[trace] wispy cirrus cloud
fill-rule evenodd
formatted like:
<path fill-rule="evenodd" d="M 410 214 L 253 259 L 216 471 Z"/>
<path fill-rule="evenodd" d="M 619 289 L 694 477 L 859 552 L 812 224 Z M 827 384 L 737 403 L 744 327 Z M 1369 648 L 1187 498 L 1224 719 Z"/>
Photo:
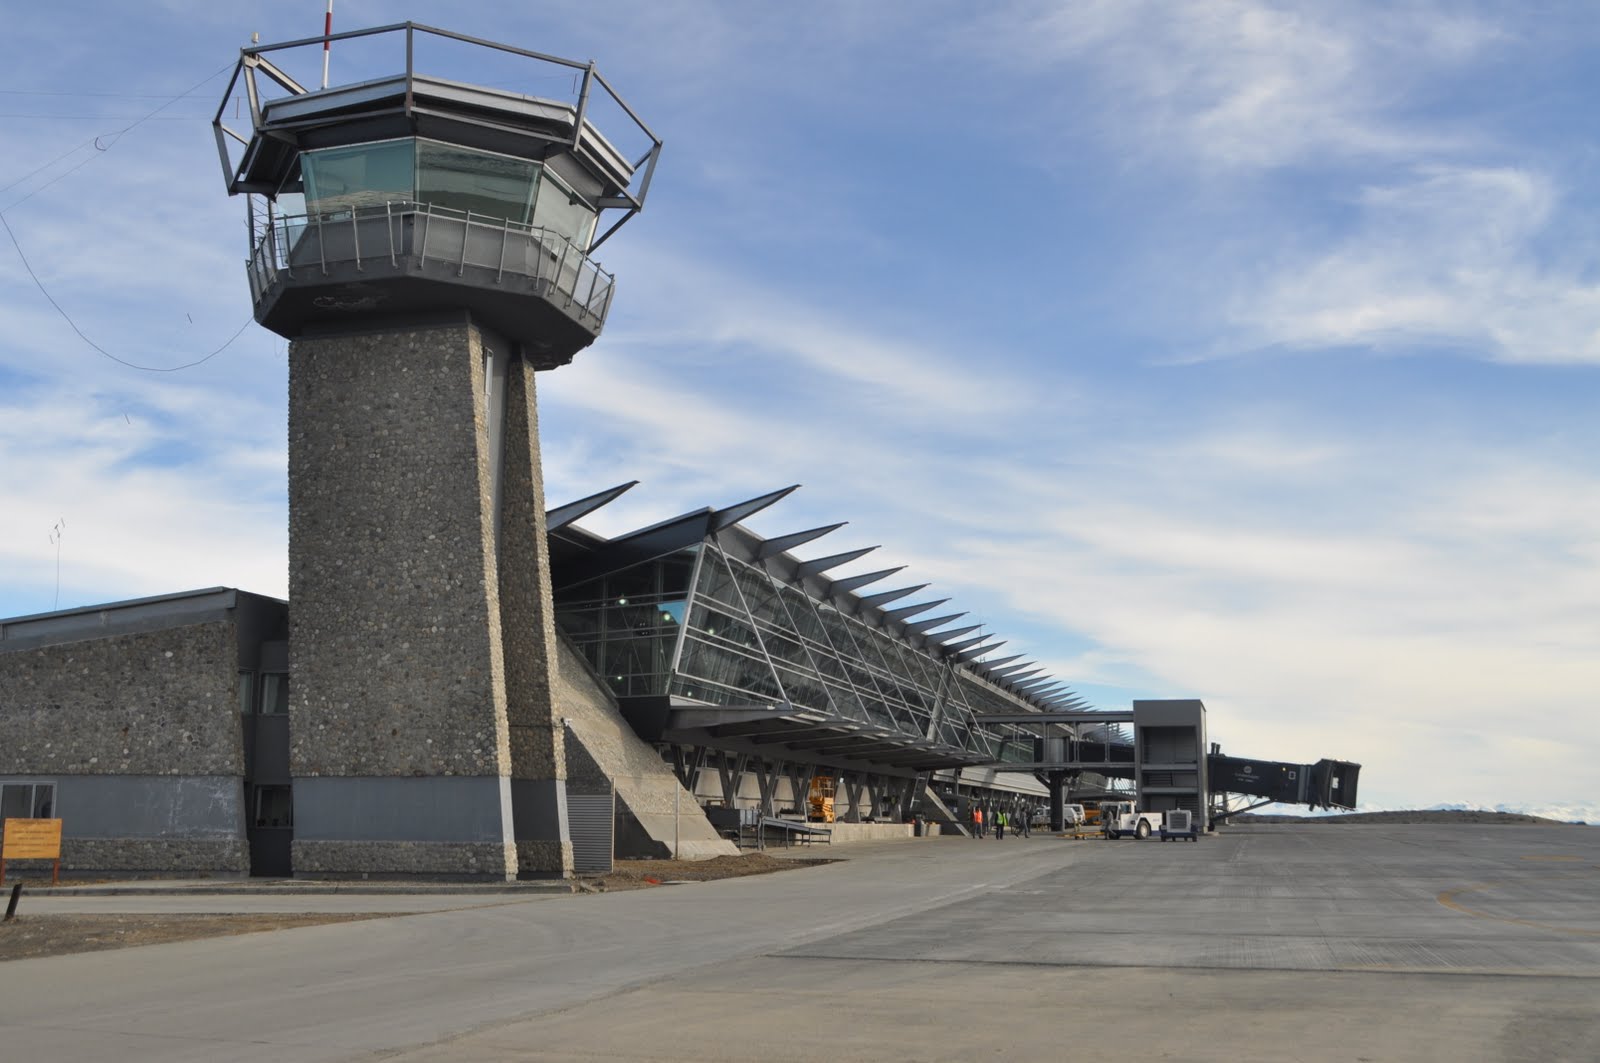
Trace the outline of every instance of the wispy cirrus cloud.
<path fill-rule="evenodd" d="M 1340 159 L 1411 158 L 1419 150 L 1445 150 L 1473 142 L 1475 134 L 1411 117 L 1420 95 L 1438 91 L 1439 76 L 1457 70 L 1506 37 L 1497 25 L 1471 12 L 1442 5 L 1294 6 L 1226 0 L 1178 5 L 1104 0 L 1070 5 L 1013 4 L 1000 15 L 977 20 L 966 35 L 995 61 L 1045 72 L 1086 71 L 1090 79 L 1074 87 L 1093 108 L 1093 126 L 1125 149 L 1147 158 L 1180 156 L 1208 168 L 1249 170 Z"/>

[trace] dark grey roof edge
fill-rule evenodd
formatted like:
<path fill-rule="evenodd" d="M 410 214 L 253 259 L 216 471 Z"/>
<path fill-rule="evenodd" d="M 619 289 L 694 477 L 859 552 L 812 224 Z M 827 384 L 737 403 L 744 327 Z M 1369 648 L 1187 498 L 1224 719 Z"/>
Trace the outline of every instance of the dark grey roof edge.
<path fill-rule="evenodd" d="M 7 625 L 27 623 L 46 619 L 63 618 L 78 614 L 96 613 L 109 610 L 129 608 L 220 594 L 235 595 L 241 592 L 236 588 L 216 586 L 198 589 L 132 599 L 86 605 L 12 617 L 0 617 L 0 633 Z M 261 594 L 256 597 L 269 597 Z"/>

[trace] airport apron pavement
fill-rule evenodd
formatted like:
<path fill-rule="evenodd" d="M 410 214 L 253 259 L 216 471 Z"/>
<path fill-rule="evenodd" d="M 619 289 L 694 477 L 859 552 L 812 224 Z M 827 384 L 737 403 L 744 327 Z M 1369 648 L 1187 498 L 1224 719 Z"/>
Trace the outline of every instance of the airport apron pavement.
<path fill-rule="evenodd" d="M 841 863 L 772 875 L 602 895 L 518 900 L 477 908 L 0 964 L 0 1044 L 13 1057 L 191 1060 L 628 1060 L 1088 1058 L 1114 1051 L 1145 1059 L 1595 1059 L 1600 1033 L 1600 831 L 1579 827 L 1329 825 L 1233 827 L 1198 842 L 938 838 L 840 848 Z"/>

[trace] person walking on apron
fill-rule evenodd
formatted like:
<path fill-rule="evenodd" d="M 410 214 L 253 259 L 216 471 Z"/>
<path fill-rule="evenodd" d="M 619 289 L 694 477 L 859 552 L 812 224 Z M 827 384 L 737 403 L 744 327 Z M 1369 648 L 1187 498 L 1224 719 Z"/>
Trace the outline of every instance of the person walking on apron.
<path fill-rule="evenodd" d="M 981 806 L 975 805 L 972 812 L 973 838 L 978 839 L 983 839 L 985 832 L 985 828 L 983 810 Z"/>
<path fill-rule="evenodd" d="M 1003 840 L 1007 818 L 1006 814 L 1003 810 L 995 812 L 995 836 L 997 840 Z"/>

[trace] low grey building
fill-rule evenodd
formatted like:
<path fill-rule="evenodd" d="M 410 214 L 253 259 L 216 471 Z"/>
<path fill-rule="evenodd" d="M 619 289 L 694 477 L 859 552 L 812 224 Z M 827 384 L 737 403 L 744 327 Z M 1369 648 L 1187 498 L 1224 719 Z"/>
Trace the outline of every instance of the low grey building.
<path fill-rule="evenodd" d="M 214 588 L 0 621 L 0 812 L 5 816 L 55 816 L 63 819 L 63 865 L 72 868 L 122 872 L 176 872 L 214 874 L 285 873 L 292 820 L 287 757 L 287 604 L 280 600 L 226 588 Z"/>

